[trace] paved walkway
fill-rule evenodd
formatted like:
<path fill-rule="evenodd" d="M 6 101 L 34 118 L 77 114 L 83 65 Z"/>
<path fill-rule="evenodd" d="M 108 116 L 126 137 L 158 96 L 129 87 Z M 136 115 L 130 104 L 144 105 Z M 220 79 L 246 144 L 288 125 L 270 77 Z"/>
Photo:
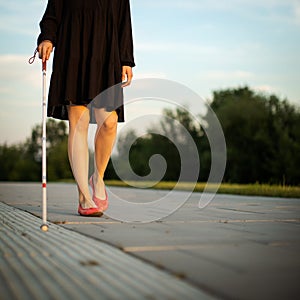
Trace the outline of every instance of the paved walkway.
<path fill-rule="evenodd" d="M 300 199 L 289 199 L 217 195 L 211 204 L 202 210 L 198 209 L 200 194 L 194 193 L 184 206 L 171 215 L 156 222 L 141 224 L 130 224 L 111 219 L 106 216 L 99 218 L 83 218 L 76 214 L 76 187 L 72 184 L 48 184 L 48 206 L 49 220 L 57 225 L 51 225 L 48 233 L 42 233 L 39 229 L 40 220 L 32 215 L 40 216 L 41 191 L 40 184 L 0 183 L 0 201 L 29 213 L 21 212 L 3 204 L 0 207 L 1 215 L 1 261 L 2 281 L 0 293 L 11 299 L 12 294 L 17 299 L 30 299 L 46 290 L 54 291 L 55 285 L 59 287 L 56 294 L 49 294 L 49 299 L 81 299 L 80 295 L 85 295 L 86 299 L 278 299 L 298 299 L 300 294 L 299 280 L 300 276 Z M 109 188 L 109 196 L 111 203 L 117 195 L 136 201 L 141 199 L 145 201 L 161 197 L 168 192 L 162 191 Z M 32 262 L 36 262 L 40 268 L 30 269 Z M 72 275 L 71 281 L 67 282 L 64 274 Z M 31 291 L 27 286 L 31 282 L 36 287 Z M 182 192 L 175 192 L 175 198 L 180 199 Z M 48 276 L 42 277 L 42 270 L 47 270 Z M 76 289 L 80 290 L 76 296 Z"/>

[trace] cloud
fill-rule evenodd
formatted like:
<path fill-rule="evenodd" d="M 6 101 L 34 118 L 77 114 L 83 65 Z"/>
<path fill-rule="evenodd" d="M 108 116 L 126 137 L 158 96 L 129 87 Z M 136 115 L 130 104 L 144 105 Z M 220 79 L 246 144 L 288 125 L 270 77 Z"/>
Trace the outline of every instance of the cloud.
<path fill-rule="evenodd" d="M 178 1 L 170 0 L 154 1 L 142 0 L 138 0 L 139 5 L 151 7 L 162 7 L 171 9 L 176 8 L 186 9 L 193 10 L 235 10 L 240 8 L 247 9 L 253 7 L 265 7 L 269 8 L 272 7 L 281 6 L 284 4 L 292 4 L 292 0 L 263 0 L 265 1 L 257 0 L 236 0 L 222 1 L 200 0 L 202 1 L 196 0 L 176 0 Z M 135 5 L 135 2 L 132 4 Z"/>
<path fill-rule="evenodd" d="M 276 87 L 269 85 L 260 85 L 252 87 L 257 91 L 267 93 L 278 93 L 278 89 Z"/>
<path fill-rule="evenodd" d="M 152 78 L 156 78 L 167 79 L 167 74 L 160 72 L 155 72 L 153 73 L 137 73 L 137 75 L 134 75 L 134 79 L 139 79 Z"/>
<path fill-rule="evenodd" d="M 41 72 L 39 69 L 40 65 L 37 62 L 31 66 L 28 62 L 29 57 L 24 55 L 0 55 L 0 92 L 4 87 L 7 92 L 11 88 L 11 92 L 15 93 L 16 91 L 20 91 L 18 87 L 25 86 L 28 88 L 26 89 L 38 88 L 41 86 L 40 77 Z M 1 98 L 1 92 L 0 95 Z"/>
<path fill-rule="evenodd" d="M 21 0 L 17 0 L 15 1 L 1 1 L 0 6 L 0 30 L 4 32 L 9 33 L 35 36 L 38 30 L 38 24 L 41 17 L 45 8 L 46 1 L 30 0 L 25 1 Z"/>
<path fill-rule="evenodd" d="M 167 11 L 177 12 L 179 11 L 184 14 L 184 11 L 188 11 L 211 14 L 220 12 L 225 14 L 229 13 L 230 15 L 235 14 L 241 16 L 245 16 L 248 18 L 254 19 L 258 18 L 273 22 L 278 21 L 288 23 L 296 23 L 300 24 L 299 6 L 300 6 L 299 0 L 232 0 L 225 1 L 197 0 L 164 0 L 160 1 L 138 0 L 137 2 L 133 2 L 133 6 L 141 7 L 139 9 L 149 9 Z"/>
<path fill-rule="evenodd" d="M 294 10 L 295 22 L 298 24 L 300 24 L 300 0 L 294 0 L 293 5 Z"/>
<path fill-rule="evenodd" d="M 28 57 L 24 55 L 0 55 L 0 100 L 2 104 L 0 115 L 0 143 L 6 142 L 11 143 L 22 141 L 28 136 L 34 124 L 39 123 L 41 118 L 41 93 L 42 95 L 41 65 L 37 62 L 32 65 L 28 65 Z"/>
<path fill-rule="evenodd" d="M 2 101 L 11 100 L 5 104 L 11 106 L 23 107 L 26 106 L 36 106 L 38 105 L 34 99 L 38 97 L 41 90 L 41 80 L 42 76 L 41 67 L 39 61 L 32 65 L 28 64 L 28 57 L 24 55 L 0 55 L 0 100 Z"/>
<path fill-rule="evenodd" d="M 152 52 L 175 53 L 193 55 L 210 55 L 215 54 L 220 52 L 220 48 L 213 46 L 203 46 L 195 44 L 186 43 L 178 42 L 156 42 L 152 41 L 151 43 L 145 42 L 138 43 L 136 46 L 136 50 L 138 51 L 147 52 Z"/>
<path fill-rule="evenodd" d="M 221 70 L 218 70 L 214 71 L 210 71 L 203 73 L 202 77 L 203 76 L 204 76 L 208 79 L 215 80 L 243 80 L 250 79 L 254 77 L 254 74 L 250 72 L 239 70 L 231 71 Z"/>

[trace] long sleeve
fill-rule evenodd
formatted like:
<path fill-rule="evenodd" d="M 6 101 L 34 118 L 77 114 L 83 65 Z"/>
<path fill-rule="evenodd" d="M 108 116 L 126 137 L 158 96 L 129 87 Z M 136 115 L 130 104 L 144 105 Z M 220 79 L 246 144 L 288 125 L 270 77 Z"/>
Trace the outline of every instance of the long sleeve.
<path fill-rule="evenodd" d="M 62 0 L 48 0 L 48 4 L 47 5 L 46 10 L 41 21 L 40 22 L 40 26 L 41 32 L 37 40 L 37 44 L 39 45 L 42 41 L 46 40 L 50 40 L 53 44 L 54 46 L 56 45 L 58 28 L 61 21 L 62 9 Z"/>
<path fill-rule="evenodd" d="M 117 0 L 120 2 L 119 19 L 119 47 L 121 64 L 124 66 L 125 65 L 133 67 L 135 66 L 133 50 L 132 24 L 131 23 L 130 3 L 129 0 Z"/>

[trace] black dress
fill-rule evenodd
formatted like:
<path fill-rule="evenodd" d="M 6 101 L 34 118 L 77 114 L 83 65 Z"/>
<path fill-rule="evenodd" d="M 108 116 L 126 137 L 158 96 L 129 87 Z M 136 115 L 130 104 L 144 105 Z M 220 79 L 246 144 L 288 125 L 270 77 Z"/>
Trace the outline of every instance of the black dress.
<path fill-rule="evenodd" d="M 80 105 L 88 105 L 98 95 L 103 91 L 121 82 L 121 73 L 123 65 L 134 67 L 132 32 L 129 0 L 49 0 L 45 13 L 40 23 L 41 32 L 37 40 L 38 45 L 44 40 L 50 40 L 55 48 L 53 62 L 53 70 L 50 83 L 48 99 L 48 116 L 64 120 L 68 119 L 66 106 L 71 104 Z M 116 108 L 119 123 L 124 121 L 123 93 L 121 92 L 119 96 L 109 99 L 111 108 Z"/>

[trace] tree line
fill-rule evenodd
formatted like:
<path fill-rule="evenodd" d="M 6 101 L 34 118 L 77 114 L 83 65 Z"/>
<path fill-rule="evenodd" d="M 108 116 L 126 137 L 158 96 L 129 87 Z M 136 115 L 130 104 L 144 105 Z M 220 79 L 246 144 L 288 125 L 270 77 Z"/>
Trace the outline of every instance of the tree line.
<path fill-rule="evenodd" d="M 223 182 L 240 183 L 264 183 L 290 185 L 300 185 L 300 113 L 299 108 L 291 104 L 285 99 L 280 99 L 275 95 L 267 95 L 253 91 L 247 87 L 220 90 L 214 92 L 212 101 L 210 105 L 220 122 L 224 133 L 227 149 L 227 163 Z M 198 181 L 206 181 L 210 172 L 211 158 L 211 151 L 208 139 L 204 131 L 186 109 L 178 108 L 174 110 L 166 109 L 162 112 L 166 118 L 162 118 L 160 125 L 162 134 L 153 134 L 149 127 L 149 134 L 139 137 L 135 130 L 131 130 L 120 136 L 117 144 L 118 156 L 113 158 L 122 165 L 121 158 L 129 152 L 129 161 L 133 172 L 140 176 L 146 176 L 150 173 L 149 158 L 155 154 L 160 154 L 166 159 L 166 171 L 163 177 L 164 181 L 177 181 L 181 171 L 181 161 L 178 149 L 168 137 L 172 137 L 176 140 L 176 144 L 187 143 L 182 136 L 181 128 L 167 120 L 174 119 L 184 126 L 193 140 L 198 150 L 201 166 Z M 1 167 L 0 180 L 19 181 L 39 181 L 41 176 L 41 126 L 37 125 L 32 131 L 31 136 L 25 142 L 18 145 L 0 145 L 0 163 Z M 67 141 L 68 137 L 66 123 L 62 121 L 58 122 L 50 118 L 47 122 L 47 158 L 48 180 L 56 180 L 73 178 L 69 165 L 67 151 Z M 110 161 L 105 175 L 106 179 L 119 179 L 119 174 L 123 179 L 122 169 L 115 171 L 114 164 Z M 131 140 L 136 140 L 131 146 L 127 143 Z M 127 180 L 134 179 L 127 175 Z"/>
<path fill-rule="evenodd" d="M 36 125 L 32 130 L 31 135 L 25 142 L 18 144 L 9 146 L 6 144 L 0 145 L 0 163 L 1 167 L 0 178 L 1 181 L 41 181 L 42 143 L 42 125 Z M 72 178 L 72 175 L 68 160 L 67 148 L 68 146 L 68 140 L 67 127 L 64 121 L 57 122 L 52 119 L 47 119 L 47 175 L 49 180 L 55 180 Z"/>

